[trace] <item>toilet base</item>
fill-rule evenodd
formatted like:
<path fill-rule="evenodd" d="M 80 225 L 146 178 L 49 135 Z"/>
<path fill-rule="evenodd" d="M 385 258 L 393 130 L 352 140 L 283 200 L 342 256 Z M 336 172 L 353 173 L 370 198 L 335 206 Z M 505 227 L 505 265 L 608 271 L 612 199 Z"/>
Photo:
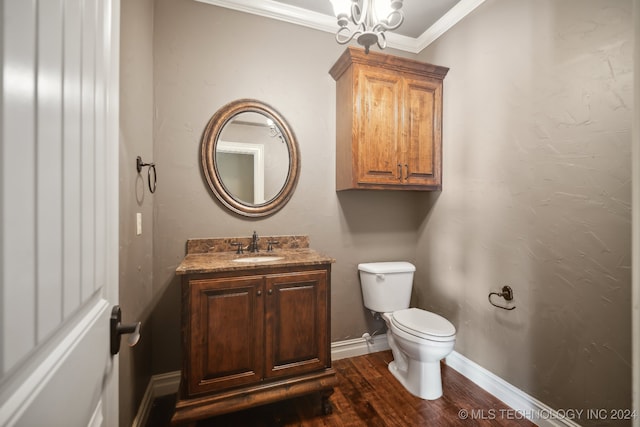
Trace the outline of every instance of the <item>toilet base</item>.
<path fill-rule="evenodd" d="M 443 396 L 441 376 L 440 361 L 434 362 L 418 362 L 414 360 L 408 361 L 408 367 L 407 371 L 403 371 L 398 368 L 395 361 L 390 362 L 388 369 L 399 382 L 413 395 L 426 400 L 435 400 Z"/>
<path fill-rule="evenodd" d="M 440 398 L 443 394 L 440 362 L 454 349 L 455 337 L 452 337 L 450 341 L 434 341 L 418 339 L 395 327 L 392 321 L 393 313 L 384 313 L 383 318 L 387 325 L 387 340 L 393 354 L 394 360 L 388 365 L 388 369 L 399 382 L 412 394 L 422 399 L 433 400 Z"/>

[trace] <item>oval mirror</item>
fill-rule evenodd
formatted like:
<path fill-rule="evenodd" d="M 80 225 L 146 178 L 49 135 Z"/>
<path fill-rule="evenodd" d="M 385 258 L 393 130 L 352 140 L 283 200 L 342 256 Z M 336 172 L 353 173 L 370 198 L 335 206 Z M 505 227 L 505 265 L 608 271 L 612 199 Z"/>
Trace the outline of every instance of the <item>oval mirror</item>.
<path fill-rule="evenodd" d="M 285 120 L 273 107 L 259 101 L 250 99 L 242 99 L 230 103 L 219 109 L 210 119 L 204 132 L 201 151 L 202 167 L 208 184 L 216 197 L 229 209 L 244 216 L 256 217 L 270 215 L 283 207 L 291 197 L 298 181 L 299 163 L 298 145 L 294 134 Z"/>

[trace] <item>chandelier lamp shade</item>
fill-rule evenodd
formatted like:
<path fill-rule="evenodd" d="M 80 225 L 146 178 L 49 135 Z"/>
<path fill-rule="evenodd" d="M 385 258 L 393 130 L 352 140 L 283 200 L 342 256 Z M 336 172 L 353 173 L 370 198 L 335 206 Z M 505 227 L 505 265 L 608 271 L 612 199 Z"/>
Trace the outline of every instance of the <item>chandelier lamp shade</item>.
<path fill-rule="evenodd" d="M 369 52 L 370 46 L 376 44 L 381 50 L 386 47 L 385 31 L 391 31 L 396 29 L 404 22 L 404 15 L 402 11 L 403 0 L 330 0 L 340 28 L 336 34 L 336 41 L 340 44 L 345 44 L 354 39 L 365 48 L 365 53 Z M 352 28 L 349 23 L 353 24 Z"/>

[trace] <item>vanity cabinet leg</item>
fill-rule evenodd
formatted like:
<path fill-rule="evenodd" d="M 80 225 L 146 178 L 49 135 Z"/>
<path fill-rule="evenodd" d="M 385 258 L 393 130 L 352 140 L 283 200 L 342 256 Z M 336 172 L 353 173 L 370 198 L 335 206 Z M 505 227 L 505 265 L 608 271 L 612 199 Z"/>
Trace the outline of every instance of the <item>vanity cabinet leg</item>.
<path fill-rule="evenodd" d="M 176 420 L 174 415 L 171 420 L 168 427 L 197 427 L 197 421 L 189 421 L 181 422 Z"/>
<path fill-rule="evenodd" d="M 322 411 L 323 415 L 329 415 L 333 413 L 333 409 L 332 404 L 330 400 L 330 396 L 334 393 L 333 389 L 325 391 L 321 393 L 321 403 Z"/>

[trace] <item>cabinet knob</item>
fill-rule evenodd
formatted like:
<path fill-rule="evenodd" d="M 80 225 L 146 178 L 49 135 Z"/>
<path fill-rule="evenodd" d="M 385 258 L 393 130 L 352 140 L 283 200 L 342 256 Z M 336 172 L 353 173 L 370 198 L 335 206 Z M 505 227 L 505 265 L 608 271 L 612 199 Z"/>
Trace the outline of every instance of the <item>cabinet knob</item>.
<path fill-rule="evenodd" d="M 398 167 L 398 178 L 401 182 L 402 180 L 402 166 L 399 162 Z"/>
<path fill-rule="evenodd" d="M 406 172 L 406 174 L 405 179 L 408 180 L 409 176 L 409 168 L 408 164 L 405 164 Z"/>
<path fill-rule="evenodd" d="M 260 290 L 257 291 L 257 296 L 261 296 L 262 295 L 262 291 Z"/>
<path fill-rule="evenodd" d="M 273 294 L 273 290 L 271 289 L 268 290 L 268 295 L 272 295 Z"/>

